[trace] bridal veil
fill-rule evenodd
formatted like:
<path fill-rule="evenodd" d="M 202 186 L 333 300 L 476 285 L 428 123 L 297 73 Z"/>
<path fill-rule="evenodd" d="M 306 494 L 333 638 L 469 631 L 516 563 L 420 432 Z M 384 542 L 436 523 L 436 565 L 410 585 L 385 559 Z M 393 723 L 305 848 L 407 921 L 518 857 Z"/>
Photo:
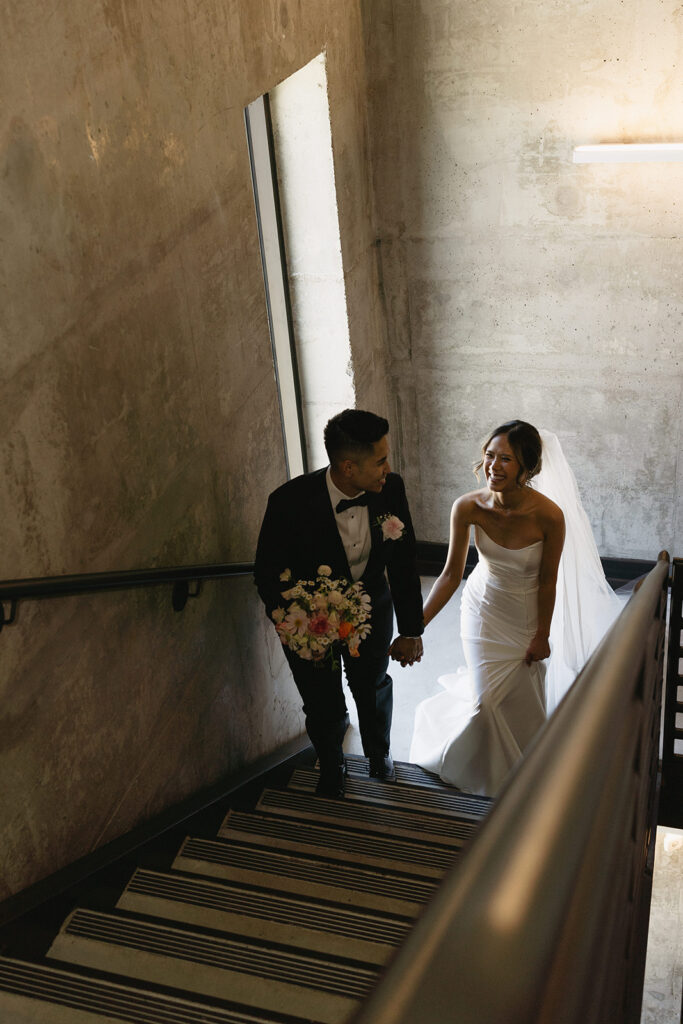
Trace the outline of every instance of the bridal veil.
<path fill-rule="evenodd" d="M 624 606 L 624 598 L 616 594 L 606 580 L 589 520 L 582 504 L 575 476 L 565 457 L 556 434 L 540 429 L 543 447 L 541 472 L 532 480 L 532 486 L 555 502 L 562 509 L 565 519 L 566 536 L 558 573 L 556 600 L 550 633 L 551 655 L 548 666 L 546 699 L 548 714 L 553 711 Z"/>

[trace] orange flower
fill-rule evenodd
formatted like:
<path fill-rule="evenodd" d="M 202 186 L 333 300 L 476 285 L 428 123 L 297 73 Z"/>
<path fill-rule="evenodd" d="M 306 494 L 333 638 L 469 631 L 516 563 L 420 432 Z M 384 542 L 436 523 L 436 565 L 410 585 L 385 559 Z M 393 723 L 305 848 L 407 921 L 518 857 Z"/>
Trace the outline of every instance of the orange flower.
<path fill-rule="evenodd" d="M 353 629 L 353 625 L 349 622 L 344 621 L 339 624 L 339 630 L 338 630 L 340 639 L 344 640 L 352 633 Z"/>

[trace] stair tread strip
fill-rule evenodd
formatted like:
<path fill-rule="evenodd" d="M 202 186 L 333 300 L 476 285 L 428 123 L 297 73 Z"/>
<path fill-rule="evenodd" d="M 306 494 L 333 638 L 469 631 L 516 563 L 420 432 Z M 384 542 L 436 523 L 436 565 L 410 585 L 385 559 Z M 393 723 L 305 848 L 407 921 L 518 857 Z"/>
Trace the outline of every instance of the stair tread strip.
<path fill-rule="evenodd" d="M 241 1006 L 229 1007 L 210 1005 L 179 996 L 145 990 L 121 981 L 89 977 L 76 971 L 50 965 L 30 963 L 12 958 L 0 957 L 0 1013 L 3 993 L 15 996 L 99 1015 L 108 1020 L 112 1018 L 134 1024 L 304 1024 L 301 1018 Z"/>
<path fill-rule="evenodd" d="M 480 822 L 464 821 L 436 815 L 361 803 L 311 796 L 287 790 L 264 789 L 256 806 L 258 811 L 299 817 L 347 825 L 353 828 L 411 838 L 419 838 L 424 844 L 433 841 L 460 846 L 472 837 Z"/>
<path fill-rule="evenodd" d="M 173 867 L 184 870 L 183 859 L 205 861 L 209 864 L 263 871 L 273 876 L 279 876 L 372 894 L 421 903 L 430 898 L 436 886 L 434 880 L 367 867 L 350 865 L 344 861 L 281 852 L 234 841 L 210 840 L 189 837 L 184 840 Z"/>
<path fill-rule="evenodd" d="M 183 960 L 203 966 L 291 984 L 357 1000 L 367 995 L 377 979 L 378 970 L 344 957 L 304 952 L 276 943 L 252 942 L 237 936 L 210 934 L 195 930 L 180 928 L 132 917 L 82 909 L 77 909 L 68 918 L 54 945 L 58 946 L 61 935 L 121 946 L 167 958 Z"/>
<path fill-rule="evenodd" d="M 341 906 L 330 901 L 312 900 L 275 891 L 231 883 L 221 883 L 193 879 L 186 876 L 138 869 L 126 888 L 124 895 L 141 896 L 187 904 L 195 907 L 227 914 L 242 915 L 280 924 L 293 925 L 312 930 L 355 939 L 396 946 L 404 939 L 412 923 L 409 919 L 401 919 L 394 915 Z"/>
<path fill-rule="evenodd" d="M 345 798 L 364 802 L 386 804 L 397 809 L 403 808 L 422 811 L 426 813 L 481 821 L 489 812 L 492 800 L 452 790 L 448 792 L 427 789 L 426 787 L 399 785 L 359 776 L 346 778 Z M 288 783 L 288 789 L 313 793 L 320 775 L 315 769 L 305 768 L 295 770 Z"/>
<path fill-rule="evenodd" d="M 443 782 L 438 775 L 427 770 L 415 764 L 407 762 L 394 761 L 396 776 L 396 781 L 399 785 L 404 784 L 416 786 L 426 789 L 435 789 L 453 792 L 453 787 Z M 345 755 L 345 761 L 347 769 L 347 775 L 368 779 L 369 762 L 367 758 L 357 755 Z"/>
<path fill-rule="evenodd" d="M 320 847 L 340 853 L 364 855 L 378 861 L 387 860 L 411 867 L 422 868 L 432 874 L 440 875 L 454 863 L 456 851 L 453 847 L 372 833 L 355 831 L 349 828 L 339 828 L 320 822 L 310 823 L 303 820 L 249 812 L 230 811 L 219 831 L 220 836 L 229 837 L 232 830 L 251 837 L 269 838 L 281 843 L 287 841 L 300 846 Z"/>

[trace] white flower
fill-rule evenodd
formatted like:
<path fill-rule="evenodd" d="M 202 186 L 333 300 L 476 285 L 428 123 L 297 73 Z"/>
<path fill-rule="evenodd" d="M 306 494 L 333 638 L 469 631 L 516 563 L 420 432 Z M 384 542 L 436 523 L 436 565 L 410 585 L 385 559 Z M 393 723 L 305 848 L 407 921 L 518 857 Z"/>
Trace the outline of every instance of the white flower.
<path fill-rule="evenodd" d="M 319 576 L 331 576 L 333 570 L 327 565 L 323 564 L 318 567 L 317 572 Z"/>
<path fill-rule="evenodd" d="M 305 634 L 308 626 L 308 617 L 304 609 L 294 603 L 290 607 L 284 621 L 288 632 L 302 636 Z"/>
<path fill-rule="evenodd" d="M 280 581 L 284 582 L 288 582 L 292 577 L 291 569 L 287 568 L 280 575 Z"/>
<path fill-rule="evenodd" d="M 337 590 L 332 590 L 328 595 L 327 599 L 330 605 L 337 607 L 343 602 L 343 595 Z"/>
<path fill-rule="evenodd" d="M 285 612 L 283 608 L 279 607 L 274 609 L 271 616 L 274 622 L 278 623 L 282 622 L 285 616 Z"/>

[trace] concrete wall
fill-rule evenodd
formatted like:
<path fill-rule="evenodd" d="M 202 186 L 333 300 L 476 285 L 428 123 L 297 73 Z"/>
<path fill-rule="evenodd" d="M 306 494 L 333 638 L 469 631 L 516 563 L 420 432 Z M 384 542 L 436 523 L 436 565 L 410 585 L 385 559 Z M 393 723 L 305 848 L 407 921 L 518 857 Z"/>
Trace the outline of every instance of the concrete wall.
<path fill-rule="evenodd" d="M 605 141 L 680 141 L 683 20 L 678 0 L 530 0 L 469 3 L 459 0 L 365 0 L 377 227 L 393 391 L 403 424 L 407 478 L 422 538 L 445 541 L 452 499 L 475 485 L 470 467 L 487 430 L 514 415 L 556 431 L 576 472 L 600 550 L 605 555 L 653 558 L 662 546 L 679 555 L 683 551 L 681 393 L 683 214 L 681 165 L 573 166 L 573 145 Z"/>
<path fill-rule="evenodd" d="M 243 106 L 325 50 L 351 343 L 363 370 L 359 401 L 384 411 L 383 368 L 368 179 L 364 57 L 359 6 L 318 0 L 210 0 L 206 3 L 79 0 L 60 6 L 45 0 L 10 0 L 4 5 L 0 52 L 0 326 L 3 350 L 0 387 L 0 578 L 251 559 L 267 493 L 284 479 L 284 464 L 243 120 Z M 168 589 L 24 604 L 0 637 L 0 898 L 18 890 L 302 732 L 299 701 L 249 580 L 208 584 L 181 616 L 171 611 Z"/>

